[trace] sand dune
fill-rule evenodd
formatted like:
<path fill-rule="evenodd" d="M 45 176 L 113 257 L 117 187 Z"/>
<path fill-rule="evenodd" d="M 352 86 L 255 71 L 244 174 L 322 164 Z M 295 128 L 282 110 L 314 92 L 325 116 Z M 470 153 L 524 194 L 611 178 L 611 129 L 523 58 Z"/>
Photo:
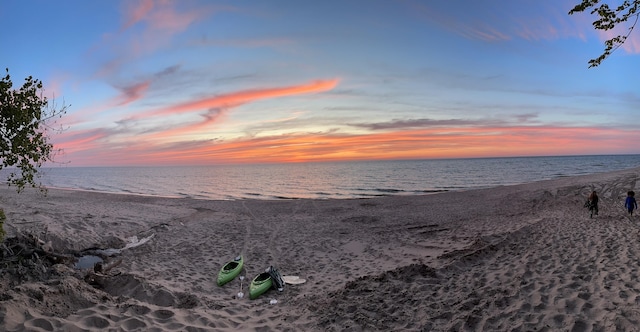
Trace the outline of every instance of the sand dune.
<path fill-rule="evenodd" d="M 18 195 L 10 189 L 0 188 L 1 204 L 9 218 L 5 227 L 9 235 L 28 232 L 49 243 L 56 253 L 73 254 L 88 249 L 124 248 L 133 235 L 140 239 L 152 236 L 148 242 L 107 258 L 105 264 L 123 261 L 107 272 L 98 288 L 84 279 L 87 272 L 60 263 L 35 272 L 28 267 L 2 271 L 5 277 L 0 285 L 0 329 L 7 331 L 355 331 L 388 330 L 427 331 L 636 331 L 640 325 L 640 269 L 640 217 L 628 217 L 623 206 L 626 190 L 637 190 L 640 168 L 515 186 L 408 197 L 385 197 L 372 199 L 263 201 L 259 200 L 217 201 L 147 197 L 74 191 L 50 190 L 45 198 L 32 191 Z M 241 253 L 245 256 L 245 275 L 248 280 L 272 264 L 285 275 L 296 275 L 307 280 L 304 284 L 286 286 L 283 292 L 272 290 L 257 299 L 238 298 L 240 279 L 218 288 L 214 280 L 221 265 Z M 600 216 L 591 220 L 583 204 L 591 189 L 600 192 Z"/>

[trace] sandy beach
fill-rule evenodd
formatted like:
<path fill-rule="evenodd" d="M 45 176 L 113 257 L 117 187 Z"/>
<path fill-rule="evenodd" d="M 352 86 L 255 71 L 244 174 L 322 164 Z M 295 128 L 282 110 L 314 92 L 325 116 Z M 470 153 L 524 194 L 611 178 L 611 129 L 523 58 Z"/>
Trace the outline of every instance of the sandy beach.
<path fill-rule="evenodd" d="M 0 331 L 535 331 L 637 331 L 640 326 L 640 216 L 628 217 L 623 205 L 627 190 L 639 191 L 640 169 L 566 178 L 521 185 L 419 196 L 403 196 L 341 200 L 252 200 L 218 201 L 148 197 L 50 189 L 45 198 L 32 189 L 17 195 L 12 188 L 0 187 L 0 204 L 7 216 L 7 235 L 34 234 L 53 252 L 66 255 L 109 249 L 123 249 L 117 254 L 103 258 L 112 269 L 100 274 L 100 286 L 85 278 L 92 269 L 76 269 L 73 264 L 34 265 L 41 271 L 29 271 L 30 265 L 9 271 L 6 263 L 1 266 L 3 277 L 0 287 Z M 283 274 L 307 279 L 304 284 L 286 286 L 282 292 L 272 290 L 253 300 L 236 297 L 241 288 L 239 278 L 219 288 L 215 277 L 223 264 L 241 253 L 245 258 L 243 290 L 246 294 L 249 280 L 272 264 Z M 591 220 L 582 203 L 593 189 L 600 193 L 600 215 Z M 134 247 L 136 239 L 148 241 Z"/>

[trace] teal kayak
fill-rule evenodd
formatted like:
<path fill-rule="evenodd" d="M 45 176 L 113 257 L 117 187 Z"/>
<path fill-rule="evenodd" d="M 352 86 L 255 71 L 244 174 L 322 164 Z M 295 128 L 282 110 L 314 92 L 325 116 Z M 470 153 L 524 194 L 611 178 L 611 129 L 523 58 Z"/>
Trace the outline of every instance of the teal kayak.
<path fill-rule="evenodd" d="M 220 270 L 217 279 L 217 283 L 219 287 L 229 282 L 239 275 L 243 267 L 243 256 L 239 255 L 233 260 L 225 264 Z"/>
<path fill-rule="evenodd" d="M 256 298 L 267 291 L 272 288 L 273 284 L 271 276 L 269 272 L 262 272 L 255 277 L 251 282 L 249 288 L 249 295 L 252 300 Z"/>

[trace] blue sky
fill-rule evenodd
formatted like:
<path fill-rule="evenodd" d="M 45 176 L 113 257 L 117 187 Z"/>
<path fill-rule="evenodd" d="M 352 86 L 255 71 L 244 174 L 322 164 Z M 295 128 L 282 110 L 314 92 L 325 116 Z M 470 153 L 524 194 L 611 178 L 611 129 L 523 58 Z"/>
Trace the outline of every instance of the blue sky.
<path fill-rule="evenodd" d="M 16 87 L 29 74 L 45 82 L 45 94 L 58 105 L 71 105 L 59 123 L 67 129 L 51 136 L 55 147 L 65 151 L 55 158 L 71 165 L 157 165 L 350 160 L 640 153 L 636 115 L 640 109 L 640 56 L 640 34 L 634 33 L 626 44 L 596 68 L 588 69 L 588 60 L 602 54 L 603 42 L 612 35 L 593 30 L 591 23 L 595 18 L 587 13 L 570 15 L 566 14 L 579 0 L 377 1 L 153 1 L 43 1 L 5 0 L 0 6 L 0 18 L 8 28 L 0 32 L 0 64 L 8 69 Z"/>

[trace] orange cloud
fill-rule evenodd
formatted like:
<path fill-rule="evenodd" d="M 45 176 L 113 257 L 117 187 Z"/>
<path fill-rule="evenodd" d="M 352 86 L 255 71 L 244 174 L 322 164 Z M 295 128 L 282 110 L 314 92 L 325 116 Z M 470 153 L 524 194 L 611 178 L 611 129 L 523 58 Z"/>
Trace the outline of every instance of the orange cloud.
<path fill-rule="evenodd" d="M 236 107 L 243 104 L 259 100 L 301 94 L 321 92 L 331 90 L 338 84 L 339 80 L 335 79 L 333 80 L 318 80 L 307 84 L 278 88 L 247 90 L 189 102 L 154 111 L 148 112 L 140 116 L 133 118 L 138 119 L 151 116 L 165 115 L 207 111 L 202 117 L 202 121 L 175 125 L 169 129 L 138 136 L 139 139 L 149 139 L 165 141 L 177 136 L 187 136 L 190 134 L 197 134 L 217 122 L 225 116 L 231 107 Z"/>
<path fill-rule="evenodd" d="M 327 91 L 333 89 L 340 81 L 335 79 L 333 80 L 318 80 L 307 84 L 278 88 L 249 90 L 222 95 L 189 102 L 150 112 L 146 115 L 158 115 L 177 114 L 195 111 L 200 111 L 213 108 L 226 107 L 232 107 L 258 100 L 292 95 L 321 92 Z"/>
<path fill-rule="evenodd" d="M 201 135 L 208 127 L 217 122 L 226 115 L 229 107 L 263 99 L 300 94 L 320 92 L 330 90 L 338 84 L 339 79 L 313 81 L 307 84 L 276 88 L 248 90 L 185 103 L 148 113 L 119 122 L 122 128 L 118 130 L 110 130 L 106 129 L 91 131 L 67 132 L 57 137 L 57 145 L 68 151 L 82 151 L 95 149 L 97 153 L 103 154 L 113 150 L 114 141 L 119 145 L 124 145 L 131 149 L 135 149 L 137 143 L 142 141 L 142 148 L 157 146 L 158 142 L 173 142 L 182 140 L 191 135 Z M 202 116 L 202 121 L 186 123 L 178 123 L 167 129 L 156 129 L 145 132 L 136 132 L 125 124 L 131 120 L 140 120 L 145 117 L 189 112 L 190 111 L 206 111 Z M 120 105 L 131 102 L 141 97 L 142 93 L 148 88 L 150 82 L 143 82 L 122 90 L 123 94 L 118 98 Z M 137 151 L 134 155 L 145 155 L 144 151 Z M 76 123 L 84 121 L 83 119 L 75 119 Z M 109 139 L 117 134 L 118 139 Z M 124 159 L 114 156 L 118 160 Z M 128 140 L 131 142 L 121 142 Z"/>

